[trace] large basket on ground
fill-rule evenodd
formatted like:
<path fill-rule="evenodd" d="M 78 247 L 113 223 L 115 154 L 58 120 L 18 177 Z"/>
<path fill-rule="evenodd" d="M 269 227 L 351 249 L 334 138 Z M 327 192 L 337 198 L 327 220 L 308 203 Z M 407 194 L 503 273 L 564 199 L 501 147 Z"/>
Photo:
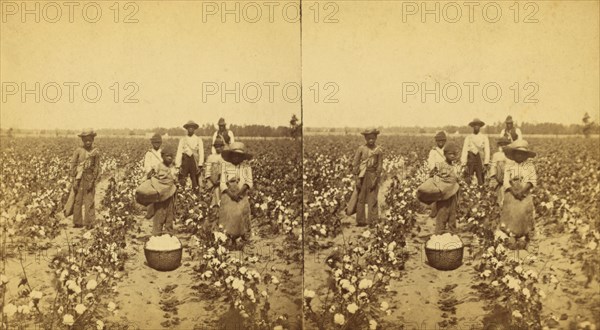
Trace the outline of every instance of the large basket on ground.
<path fill-rule="evenodd" d="M 183 246 L 182 248 L 181 243 L 178 249 L 162 251 L 151 250 L 146 247 L 147 243 L 144 247 L 145 256 L 149 267 L 159 271 L 171 271 L 176 269 L 181 265 Z"/>
<path fill-rule="evenodd" d="M 462 265 L 463 256 L 464 252 L 464 243 L 460 247 L 452 248 L 454 249 L 440 250 L 432 249 L 425 246 L 425 251 L 427 259 L 429 265 L 436 269 L 445 271 L 450 270 L 456 269 Z"/>

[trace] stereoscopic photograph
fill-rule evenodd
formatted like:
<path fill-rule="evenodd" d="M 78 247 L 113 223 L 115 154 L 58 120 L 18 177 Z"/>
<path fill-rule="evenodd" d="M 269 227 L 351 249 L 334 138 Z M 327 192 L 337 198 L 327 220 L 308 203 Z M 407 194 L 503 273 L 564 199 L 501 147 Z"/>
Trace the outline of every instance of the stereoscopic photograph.
<path fill-rule="evenodd" d="M 78 329 L 375 330 L 450 329 L 489 330 L 600 330 L 600 1 L 562 1 L 218 1 L 188 0 L 76 1 L 0 0 L 0 329 Z"/>

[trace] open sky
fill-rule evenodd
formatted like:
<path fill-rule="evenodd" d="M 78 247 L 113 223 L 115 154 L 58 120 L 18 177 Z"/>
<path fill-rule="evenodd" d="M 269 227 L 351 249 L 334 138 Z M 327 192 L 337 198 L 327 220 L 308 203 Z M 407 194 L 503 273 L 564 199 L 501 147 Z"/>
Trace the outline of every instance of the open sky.
<path fill-rule="evenodd" d="M 19 89 L 15 94 L 7 94 L 1 105 L 1 127 L 42 128 L 143 128 L 179 126 L 191 119 L 200 123 L 215 122 L 222 116 L 231 124 L 288 125 L 293 112 L 300 117 L 300 103 L 293 98 L 301 79 L 300 62 L 300 25 L 294 14 L 294 6 L 288 9 L 288 16 L 282 17 L 282 6 L 274 7 L 270 20 L 269 7 L 261 6 L 261 15 L 255 24 L 258 11 L 254 6 L 244 8 L 245 3 L 228 3 L 226 8 L 221 8 L 221 2 L 179 1 L 131 1 L 132 6 L 124 9 L 126 2 L 121 2 L 118 13 L 112 2 L 97 1 L 103 14 L 97 19 L 94 7 L 83 8 L 87 2 L 76 2 L 72 16 L 73 24 L 69 20 L 69 7 L 58 1 L 63 13 L 55 24 L 47 21 L 55 20 L 56 8 L 40 6 L 40 22 L 36 24 L 34 15 L 26 15 L 23 23 L 21 1 L 13 2 L 19 5 L 16 14 L 6 15 L 6 1 L 2 1 L 3 17 L 0 27 L 0 72 L 4 93 L 14 87 L 5 83 L 16 83 Z M 35 102 L 35 94 L 27 95 L 23 103 L 21 83 L 28 89 L 35 89 L 35 82 L 40 82 L 40 103 Z M 56 88 L 53 81 L 61 87 L 62 97 L 55 103 L 48 102 L 56 98 Z M 69 82 L 80 83 L 73 86 L 73 103 L 69 99 Z M 94 104 L 98 85 L 102 91 L 101 98 Z M 287 101 L 281 94 L 286 83 L 289 96 Z M 129 95 L 139 103 L 123 103 Z M 235 91 L 229 95 L 221 93 L 222 87 Z M 86 98 L 83 97 L 83 86 L 89 83 Z M 234 14 L 221 15 L 227 8 Z M 34 2 L 28 2 L 29 9 L 34 10 Z M 273 98 L 268 99 L 271 85 Z M 236 82 L 240 86 L 235 93 Z"/>
<path fill-rule="evenodd" d="M 297 86 L 303 85 L 304 126 L 351 127 L 378 126 L 433 126 L 466 124 L 475 116 L 489 122 L 501 121 L 510 113 L 516 121 L 579 123 L 585 111 L 598 121 L 600 105 L 599 1 L 539 1 L 529 5 L 520 2 L 517 10 L 513 1 L 477 2 L 471 7 L 461 2 L 425 2 L 397 1 L 323 1 L 303 3 L 302 35 L 297 14 L 298 2 L 132 1 L 128 8 L 123 1 L 117 9 L 112 2 L 97 2 L 102 13 L 98 16 L 94 7 L 76 1 L 72 16 L 64 2 L 57 2 L 61 12 L 46 3 L 31 1 L 23 9 L 21 2 L 2 1 L 0 28 L 0 127 L 5 128 L 144 128 L 178 126 L 190 119 L 204 124 L 225 117 L 229 123 L 246 124 L 286 125 L 293 113 L 300 115 Z M 38 13 L 40 22 L 35 22 L 35 14 L 22 15 L 24 9 Z"/>

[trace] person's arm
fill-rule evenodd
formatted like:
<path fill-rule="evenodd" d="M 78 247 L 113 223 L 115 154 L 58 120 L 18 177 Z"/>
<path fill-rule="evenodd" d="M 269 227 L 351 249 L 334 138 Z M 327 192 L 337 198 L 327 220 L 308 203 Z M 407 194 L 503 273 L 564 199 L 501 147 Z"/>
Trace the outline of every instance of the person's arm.
<path fill-rule="evenodd" d="M 217 132 L 215 132 L 212 137 L 211 150 L 211 154 L 216 154 L 216 151 L 214 147 L 214 143 L 216 140 Z"/>
<path fill-rule="evenodd" d="M 484 165 L 489 165 L 490 161 L 490 148 L 489 139 L 487 135 L 485 136 L 484 137 Z"/>
<path fill-rule="evenodd" d="M 230 143 L 234 143 L 235 141 L 234 135 L 232 131 L 230 130 L 228 130 L 228 133 L 230 137 Z"/>
<path fill-rule="evenodd" d="M 522 140 L 523 138 L 521 130 L 519 128 L 515 128 L 515 131 L 518 136 L 518 140 Z"/>
<path fill-rule="evenodd" d="M 101 165 L 101 159 L 100 161 L 101 155 L 100 153 L 97 149 L 94 151 L 96 154 L 94 158 L 95 163 L 94 166 L 94 179 L 95 184 L 99 183 L 101 176 L 101 170 L 102 172 Z"/>
<path fill-rule="evenodd" d="M 464 167 L 466 165 L 467 161 L 468 146 L 470 139 L 470 135 L 466 137 L 465 138 L 463 145 L 461 157 L 461 163 Z"/>
<path fill-rule="evenodd" d="M 77 174 L 78 158 L 79 154 L 79 150 L 77 149 L 76 149 L 72 156 L 70 166 L 70 176 L 74 179 L 76 178 Z"/>
<path fill-rule="evenodd" d="M 502 129 L 499 136 L 502 137 L 504 137 L 505 133 L 505 129 Z"/>
<path fill-rule="evenodd" d="M 248 190 L 253 188 L 253 181 L 252 170 L 250 166 L 246 165 L 241 168 L 241 176 L 243 180 L 242 181 L 243 183 L 240 189 L 238 196 L 243 196 Z"/>
<path fill-rule="evenodd" d="M 147 176 L 149 174 L 152 169 L 152 162 L 151 157 L 155 157 L 148 151 L 147 151 L 144 157 L 144 164 L 143 166 L 144 172 Z"/>
<path fill-rule="evenodd" d="M 203 142 L 201 138 L 199 137 L 197 137 L 198 141 L 199 157 L 198 167 L 202 167 L 204 164 L 204 151 Z"/>
<path fill-rule="evenodd" d="M 357 178 L 360 173 L 361 153 L 361 147 L 359 147 L 355 153 L 354 159 L 352 165 L 352 174 Z"/>
<path fill-rule="evenodd" d="M 436 151 L 434 150 L 430 150 L 429 155 L 427 161 L 427 167 L 430 173 L 436 166 L 436 154 L 435 156 Z"/>
<path fill-rule="evenodd" d="M 227 165 L 223 164 L 222 164 L 221 168 L 220 185 L 220 189 L 222 193 L 228 193 L 227 186 L 227 180 L 226 169 Z"/>
<path fill-rule="evenodd" d="M 178 168 L 181 166 L 182 161 L 183 145 L 185 137 L 184 137 L 179 140 L 176 156 L 175 159 L 175 167 Z"/>

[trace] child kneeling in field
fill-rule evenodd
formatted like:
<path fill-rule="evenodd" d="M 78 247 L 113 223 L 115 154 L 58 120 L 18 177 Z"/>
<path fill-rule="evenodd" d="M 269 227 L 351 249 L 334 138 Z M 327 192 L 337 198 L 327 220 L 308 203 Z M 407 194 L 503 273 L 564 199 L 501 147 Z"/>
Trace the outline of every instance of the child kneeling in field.
<path fill-rule="evenodd" d="M 502 186 L 504 197 L 502 204 L 500 223 L 502 229 L 518 238 L 531 238 L 534 227 L 534 211 L 533 198 L 531 192 L 532 188 L 537 184 L 537 176 L 535 166 L 530 159 L 536 156 L 536 153 L 530 150 L 527 141 L 523 140 L 518 140 L 513 142 L 504 148 L 507 160 L 504 170 L 503 186 Z"/>
<path fill-rule="evenodd" d="M 459 181 L 459 169 L 456 165 L 459 153 L 458 146 L 451 141 L 445 145 L 444 150 L 445 162 L 440 164 L 437 172 L 434 177 L 438 186 L 442 192 L 442 196 L 440 200 L 436 201 L 434 210 L 430 216 L 436 218 L 436 223 L 435 234 L 439 235 L 445 232 L 456 233 L 456 218 L 458 198 Z"/>
<path fill-rule="evenodd" d="M 176 183 L 178 179 L 177 171 L 173 163 L 175 155 L 175 149 L 170 146 L 166 146 L 161 151 L 162 162 L 156 165 L 152 176 L 153 184 L 160 196 L 159 201 L 153 204 L 154 213 L 153 218 L 153 236 L 159 236 L 165 233 L 173 235 L 173 224 L 175 216 L 175 201 Z"/>

